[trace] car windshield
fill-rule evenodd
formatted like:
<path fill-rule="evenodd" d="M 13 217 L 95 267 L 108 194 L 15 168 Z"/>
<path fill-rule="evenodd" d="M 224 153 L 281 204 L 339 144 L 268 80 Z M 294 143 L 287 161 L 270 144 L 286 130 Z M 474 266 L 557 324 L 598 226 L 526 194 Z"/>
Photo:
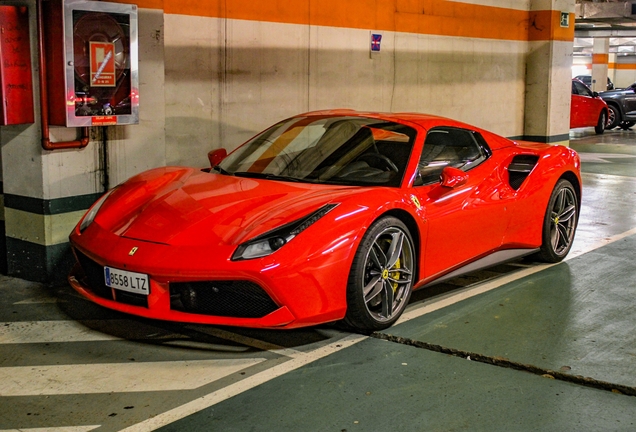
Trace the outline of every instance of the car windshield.
<path fill-rule="evenodd" d="M 417 132 L 412 127 L 377 119 L 358 117 L 315 115 L 293 118 L 279 123 L 260 134 L 234 151 L 217 167 L 216 171 L 230 175 L 288 181 L 350 185 L 370 185 L 397 186 L 401 184 Z"/>

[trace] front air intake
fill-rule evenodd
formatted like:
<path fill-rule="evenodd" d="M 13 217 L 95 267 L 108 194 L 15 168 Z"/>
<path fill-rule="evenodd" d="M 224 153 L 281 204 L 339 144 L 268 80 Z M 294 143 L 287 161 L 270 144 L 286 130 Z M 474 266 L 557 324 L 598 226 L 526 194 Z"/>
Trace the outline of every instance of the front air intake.
<path fill-rule="evenodd" d="M 189 313 L 240 318 L 261 318 L 278 309 L 277 305 L 261 287 L 251 282 L 245 281 L 202 281 L 204 282 L 170 283 L 171 309 Z"/>
<path fill-rule="evenodd" d="M 538 156 L 532 155 L 516 155 L 508 167 L 509 177 L 509 184 L 513 189 L 518 190 L 538 162 Z"/>

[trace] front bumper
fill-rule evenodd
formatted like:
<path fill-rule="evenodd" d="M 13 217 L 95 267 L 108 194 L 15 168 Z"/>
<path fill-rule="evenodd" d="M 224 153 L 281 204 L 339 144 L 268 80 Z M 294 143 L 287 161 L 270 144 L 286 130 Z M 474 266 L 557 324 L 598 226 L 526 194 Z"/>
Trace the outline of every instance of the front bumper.
<path fill-rule="evenodd" d="M 343 318 L 346 311 L 346 286 L 350 265 L 351 246 L 334 249 L 331 244 L 309 247 L 306 243 L 292 242 L 270 256 L 258 259 L 233 262 L 229 258 L 234 248 L 229 246 L 207 247 L 164 245 L 119 237 L 93 225 L 83 233 L 73 232 L 71 243 L 78 262 L 69 275 L 69 283 L 81 295 L 106 308 L 146 318 L 182 322 L 260 328 L 294 328 L 335 321 Z M 217 297 L 206 295 L 206 283 L 212 289 L 230 289 L 235 281 L 246 293 L 241 298 L 247 298 L 253 303 L 245 308 L 252 309 L 255 294 L 260 302 L 270 302 L 270 309 L 256 308 L 267 313 L 234 313 L 215 314 L 215 306 L 193 307 L 189 303 L 191 295 L 207 297 L 207 304 L 215 303 Z M 147 274 L 150 279 L 150 295 L 130 294 L 104 286 L 103 274 L 105 265 L 123 270 Z M 129 254 L 132 248 L 139 248 L 133 257 Z"/>
<path fill-rule="evenodd" d="M 68 278 L 70 285 L 79 293 L 95 303 L 107 308 L 129 314 L 154 319 L 191 323 L 210 324 L 259 328 L 269 328 L 284 327 L 295 321 L 295 317 L 285 305 L 263 317 L 256 318 L 212 316 L 208 315 L 188 313 L 172 309 L 169 285 L 150 279 L 150 293 L 147 297 L 147 306 L 134 305 L 130 299 L 135 297 L 123 295 L 119 296 L 114 292 L 111 299 L 107 299 L 102 295 L 98 295 L 94 289 L 84 282 L 86 278 L 84 271 L 78 262 L 72 270 Z"/>

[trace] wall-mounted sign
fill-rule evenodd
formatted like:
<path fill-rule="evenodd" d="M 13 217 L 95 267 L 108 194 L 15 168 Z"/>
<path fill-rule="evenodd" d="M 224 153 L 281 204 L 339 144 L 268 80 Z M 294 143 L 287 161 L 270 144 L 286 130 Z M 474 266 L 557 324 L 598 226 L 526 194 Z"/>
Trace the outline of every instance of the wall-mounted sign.
<path fill-rule="evenodd" d="M 91 87 L 116 87 L 115 51 L 115 44 L 108 42 L 96 42 L 90 41 L 90 73 Z"/>
<path fill-rule="evenodd" d="M 560 17 L 560 25 L 561 27 L 568 28 L 570 25 L 569 21 L 570 17 L 570 14 L 567 12 L 561 12 Z"/>
<path fill-rule="evenodd" d="M 370 49 L 372 53 L 378 53 L 382 50 L 381 49 L 382 34 L 378 33 L 371 33 L 371 36 Z"/>

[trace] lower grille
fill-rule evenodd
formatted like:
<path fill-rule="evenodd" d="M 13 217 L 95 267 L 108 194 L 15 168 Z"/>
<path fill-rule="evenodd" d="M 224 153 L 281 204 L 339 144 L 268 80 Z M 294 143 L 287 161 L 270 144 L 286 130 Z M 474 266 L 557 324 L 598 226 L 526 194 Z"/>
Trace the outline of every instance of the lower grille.
<path fill-rule="evenodd" d="M 245 318 L 261 318 L 279 308 L 265 291 L 259 286 L 253 283 L 245 281 L 205 281 L 207 282 L 170 283 L 171 309 L 184 312 L 218 316 Z"/>
<path fill-rule="evenodd" d="M 87 289 L 97 296 L 106 299 L 116 301 L 120 303 L 148 308 L 148 300 L 147 296 L 113 289 L 105 285 L 104 276 L 104 267 L 91 259 L 79 251 L 75 250 L 79 263 L 85 275 L 84 279 L 80 281 Z"/>

